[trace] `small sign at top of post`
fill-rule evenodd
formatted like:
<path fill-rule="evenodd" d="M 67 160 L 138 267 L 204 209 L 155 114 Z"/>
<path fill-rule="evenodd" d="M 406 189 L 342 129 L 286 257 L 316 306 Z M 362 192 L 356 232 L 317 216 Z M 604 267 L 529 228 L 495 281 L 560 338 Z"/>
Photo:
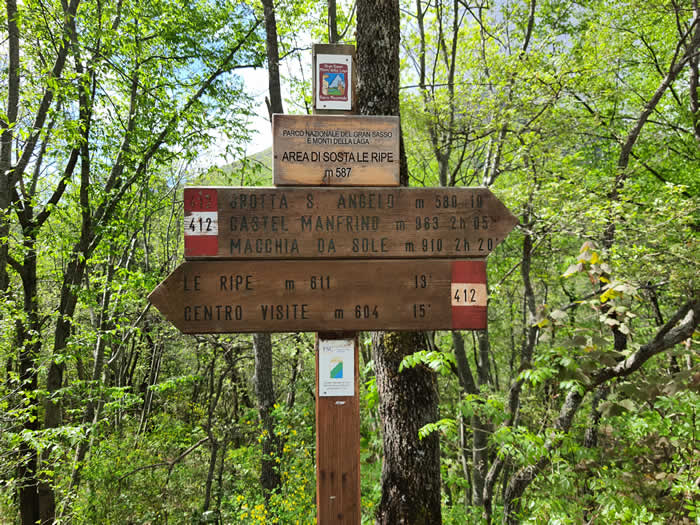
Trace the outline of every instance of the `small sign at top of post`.
<path fill-rule="evenodd" d="M 352 68 L 352 57 L 348 55 L 324 55 L 316 55 L 316 107 L 320 109 L 335 109 L 348 111 L 352 109 L 352 100 L 351 96 L 352 90 L 351 78 Z"/>
<path fill-rule="evenodd" d="M 314 66 L 313 73 L 314 108 L 316 114 L 353 112 L 355 105 L 355 79 L 353 66 L 355 51 L 354 46 L 350 45 L 328 44 L 314 44 L 313 49 Z"/>

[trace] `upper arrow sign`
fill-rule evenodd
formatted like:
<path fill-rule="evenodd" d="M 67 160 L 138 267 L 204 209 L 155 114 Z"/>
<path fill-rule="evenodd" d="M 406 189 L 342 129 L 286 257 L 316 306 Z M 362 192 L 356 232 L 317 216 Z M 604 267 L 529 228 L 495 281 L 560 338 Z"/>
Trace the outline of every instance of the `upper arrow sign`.
<path fill-rule="evenodd" d="M 260 259 L 363 258 L 482 258 L 488 255 L 518 223 L 518 219 L 486 188 L 219 188 L 189 187 L 184 192 L 185 258 Z"/>

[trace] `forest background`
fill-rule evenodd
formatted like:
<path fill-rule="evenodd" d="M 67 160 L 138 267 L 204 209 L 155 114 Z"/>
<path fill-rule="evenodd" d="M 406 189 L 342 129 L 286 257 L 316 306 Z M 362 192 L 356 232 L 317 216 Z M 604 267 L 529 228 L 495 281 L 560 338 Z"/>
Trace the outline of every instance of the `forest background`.
<path fill-rule="evenodd" d="M 640 1 L 505 0 L 484 2 L 430 0 L 344 3 L 123 0 L 6 1 L 1 16 L 0 283 L 0 523 L 315 523 L 313 334 L 182 336 L 148 305 L 146 296 L 182 259 L 182 189 L 185 184 L 271 185 L 267 162 L 244 156 L 252 107 L 240 74 L 246 68 L 269 67 L 271 112 L 310 113 L 309 42 L 356 42 L 361 114 L 401 114 L 405 160 L 402 176 L 413 186 L 488 186 L 520 218 L 520 225 L 489 259 L 489 329 L 482 332 L 363 334 L 361 338 L 362 522 L 406 523 L 697 523 L 700 515 L 700 360 L 698 355 L 700 188 L 700 11 L 698 0 Z M 217 169 L 202 155 L 215 146 L 241 159 L 232 167 Z"/>

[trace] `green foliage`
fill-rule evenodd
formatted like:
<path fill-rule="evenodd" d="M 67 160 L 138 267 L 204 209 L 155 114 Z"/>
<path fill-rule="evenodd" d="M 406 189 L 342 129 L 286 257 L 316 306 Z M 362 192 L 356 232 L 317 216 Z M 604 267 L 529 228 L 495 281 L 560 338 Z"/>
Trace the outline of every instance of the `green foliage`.
<path fill-rule="evenodd" d="M 420 364 L 427 367 L 443 376 L 450 375 L 456 366 L 454 356 L 450 354 L 437 351 L 429 351 L 421 350 L 405 357 L 403 359 L 399 366 L 399 372 L 407 368 L 412 368 Z"/>
<path fill-rule="evenodd" d="M 484 355 L 477 334 L 464 334 L 465 358 L 475 383 L 472 391 L 460 383 L 453 339 L 449 333 L 428 334 L 431 344 L 404 358 L 398 371 L 421 366 L 434 371 L 440 390 L 440 416 L 422 427 L 419 437 L 440 434 L 444 523 L 482 523 L 485 508 L 475 501 L 477 437 L 484 435 L 486 467 L 504 461 L 492 496 L 492 523 L 504 519 L 503 489 L 514 472 L 546 461 L 522 497 L 519 518 L 523 523 L 686 523 L 699 520 L 698 335 L 652 358 L 632 374 L 609 381 L 599 401 L 593 379 L 602 368 L 617 366 L 652 339 L 680 305 L 697 296 L 700 271 L 698 145 L 692 103 L 690 61 L 658 100 L 622 166 L 622 147 L 671 66 L 692 13 L 683 3 L 629 2 L 498 2 L 467 10 L 465 3 L 402 2 L 401 101 L 402 125 L 412 185 L 487 185 L 522 221 L 488 260 L 489 327 Z M 15 165 L 29 142 L 43 96 L 51 91 L 52 100 L 28 165 L 12 188 L 12 204 L 0 217 L 10 228 L 0 239 L 10 249 L 9 284 L 0 301 L 0 522 L 15 523 L 22 480 L 16 467 L 35 452 L 42 456 L 35 478 L 55 488 L 59 523 L 315 523 L 314 359 L 310 334 L 284 334 L 274 337 L 275 431 L 282 445 L 272 456 L 284 482 L 267 503 L 259 482 L 263 434 L 254 397 L 252 344 L 249 336 L 192 337 L 179 334 L 147 306 L 147 295 L 182 258 L 182 185 L 270 185 L 270 152 L 242 158 L 252 108 L 236 70 L 265 63 L 261 5 L 214 1 L 80 2 L 75 36 L 61 75 L 50 74 L 62 45 L 63 3 L 27 1 L 19 4 L 21 82 L 11 161 Z M 308 41 L 325 41 L 326 4 L 284 1 L 275 5 L 288 113 L 310 112 Z M 382 440 L 378 390 L 371 361 L 361 363 L 362 523 L 370 523 L 381 500 Z M 556 430 L 564 402 L 575 393 L 584 397 L 568 432 Z M 353 41 L 353 5 L 339 2 L 338 22 L 346 41 Z M 56 193 L 73 150 L 85 143 L 86 149 L 60 195 Z M 60 424 L 44 428 L 47 407 L 60 401 Z M 225 167 L 211 166 L 209 147 L 236 159 Z M 53 364 L 63 370 L 60 384 L 49 387 L 46 376 Z M 68 312 L 67 341 L 56 343 L 62 312 Z M 49 211 L 40 228 L 21 221 Z M 36 259 L 36 291 L 24 269 Z M 197 97 L 198 89 L 218 69 L 222 73 Z M 416 4 L 421 6 L 425 33 L 420 36 Z M 596 444 L 585 446 L 591 428 L 598 428 Z M 7 96 L 9 75 L 1 75 L 0 87 Z M 366 360 L 371 338 L 361 335 Z M 533 244 L 525 269 L 524 246 Z M 2 10 L 0 26 L 8 28 L 7 13 Z M 529 5 L 536 9 L 529 27 Z"/>
<path fill-rule="evenodd" d="M 647 451 L 601 446 L 583 447 L 592 414 L 593 378 L 603 367 L 614 367 L 651 340 L 680 304 L 698 295 L 699 255 L 697 237 L 699 157 L 689 101 L 688 68 L 663 94 L 635 141 L 629 160 L 621 168 L 622 146 L 669 68 L 687 26 L 675 25 L 685 15 L 650 4 L 596 2 L 586 6 L 556 1 L 504 4 L 455 13 L 447 4 L 405 4 L 402 107 L 402 120 L 412 184 L 486 184 L 521 218 L 522 231 L 512 233 L 489 259 L 489 363 L 482 362 L 475 337 L 466 347 L 466 355 L 478 392 L 466 392 L 448 372 L 441 376 L 441 421 L 485 421 L 489 438 L 489 462 L 502 457 L 511 472 L 546 459 L 551 467 L 541 472 L 521 503 L 521 521 L 571 523 L 581 520 L 652 523 L 684 519 L 694 508 L 684 510 L 661 497 L 671 490 L 661 474 L 645 479 L 638 465 L 592 472 L 602 457 L 621 464 Z M 642 370 L 610 384 L 610 395 L 599 402 L 604 418 L 617 418 L 614 429 L 626 429 L 652 406 L 661 418 L 688 410 L 657 405 L 666 395 L 691 392 L 697 361 L 697 338 L 649 361 Z M 477 432 L 467 425 L 463 431 L 442 436 L 443 483 L 447 479 L 444 516 L 480 516 L 479 507 L 471 507 L 476 461 L 469 449 Z M 567 436 L 553 431 L 564 400 L 576 393 L 585 398 Z M 531 296 L 527 296 L 521 272 L 525 234 L 533 246 L 527 270 Z M 457 502 L 450 487 L 460 487 L 460 477 L 467 486 L 464 504 Z M 451 356 L 451 340 L 437 336 L 441 352 Z M 411 357 L 404 365 L 425 364 L 425 352 Z M 493 519 L 499 516 L 499 496 L 494 489 Z M 454 83 L 448 81 L 451 60 L 457 65 Z M 533 356 L 523 363 L 529 340 L 533 345 Z M 528 6 L 535 6 L 532 25 L 528 27 Z M 515 393 L 519 400 L 514 414 L 509 405 Z M 668 457 L 681 458 L 680 451 L 668 449 Z M 500 410 L 486 410 L 493 398 Z M 440 429 L 435 421 L 424 429 Z M 426 33 L 419 34 L 421 16 Z"/>
<path fill-rule="evenodd" d="M 283 485 L 280 492 L 272 495 L 267 506 L 262 492 L 257 484 L 257 477 L 252 476 L 257 470 L 257 461 L 260 451 L 257 446 L 262 442 L 264 430 L 258 429 L 257 445 L 240 450 L 233 459 L 234 464 L 248 473 L 251 479 L 247 483 L 242 478 L 236 485 L 235 493 L 228 497 L 224 505 L 231 513 L 229 520 L 245 523 L 297 523 L 304 524 L 315 523 L 315 492 L 314 437 L 311 431 L 313 427 L 313 413 L 306 408 L 301 409 L 290 409 L 282 405 L 276 405 L 273 414 L 276 422 L 275 432 L 284 444 L 280 453 L 273 456 L 281 474 Z"/>
<path fill-rule="evenodd" d="M 423 439 L 434 432 L 438 432 L 447 437 L 454 437 L 456 433 L 456 421 L 452 419 L 447 418 L 425 425 L 419 430 L 419 438 Z"/>

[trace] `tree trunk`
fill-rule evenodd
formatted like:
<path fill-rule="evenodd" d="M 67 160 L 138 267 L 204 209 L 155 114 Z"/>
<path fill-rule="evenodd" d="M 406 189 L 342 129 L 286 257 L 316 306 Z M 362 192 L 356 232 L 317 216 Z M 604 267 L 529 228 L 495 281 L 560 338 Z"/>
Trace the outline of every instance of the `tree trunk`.
<path fill-rule="evenodd" d="M 275 456 L 278 452 L 278 443 L 274 433 L 274 420 L 271 413 L 275 402 L 272 375 L 272 346 L 269 334 L 255 333 L 254 337 L 255 369 L 255 387 L 258 410 L 262 425 L 264 436 L 262 443 L 262 453 L 260 481 L 267 500 L 272 492 L 281 486 L 281 478 L 276 467 Z"/>
<path fill-rule="evenodd" d="M 272 346 L 270 333 L 257 333 L 253 335 L 255 360 L 255 388 L 259 415 L 263 427 L 262 452 L 260 481 L 267 502 L 272 492 L 281 488 L 281 478 L 272 455 L 279 453 L 279 443 L 274 434 L 274 421 L 271 414 L 275 401 L 274 389 L 272 375 Z M 266 101 L 270 118 L 276 113 L 284 113 L 280 85 L 278 38 L 274 4 L 272 0 L 263 0 L 266 35 L 266 49 L 268 65 L 268 75 L 269 97 Z"/>
<path fill-rule="evenodd" d="M 295 334 L 294 341 L 296 348 L 291 369 L 291 375 L 288 388 L 286 403 L 289 408 L 291 408 L 295 405 L 297 383 L 298 377 L 302 369 L 302 363 L 301 352 L 302 342 L 299 334 Z"/>
<path fill-rule="evenodd" d="M 99 416 L 99 410 L 101 402 L 96 401 L 98 390 L 97 386 L 102 377 L 106 340 L 103 334 L 107 331 L 110 324 L 108 320 L 111 301 L 111 285 L 114 274 L 114 263 L 110 260 L 108 266 L 106 280 L 104 286 L 99 323 L 99 334 L 93 355 L 94 359 L 91 379 L 90 394 L 83 419 L 83 425 L 95 425 Z M 88 451 L 91 440 L 87 436 L 78 442 L 76 449 L 73 471 L 71 477 L 70 487 L 76 490 L 80 484 L 82 465 Z M 94 427 L 90 432 L 91 437 L 95 431 Z"/>
<path fill-rule="evenodd" d="M 356 56 L 358 77 L 357 93 L 358 113 L 362 115 L 399 115 L 399 51 L 400 33 L 398 0 L 379 2 L 360 0 L 357 4 L 357 52 Z M 402 135 L 400 141 L 400 178 L 402 186 L 408 186 L 408 171 Z"/>
<path fill-rule="evenodd" d="M 438 419 L 438 396 L 435 374 L 421 366 L 397 372 L 404 357 L 416 351 L 423 343 L 422 333 L 393 332 L 389 333 L 373 333 L 373 353 L 379 396 L 379 410 L 382 427 L 384 450 L 384 459 L 382 473 L 382 496 L 377 512 L 377 524 L 386 525 L 410 524 L 415 525 L 436 525 L 441 523 L 440 484 L 440 458 L 439 439 L 436 432 L 420 440 L 418 433 L 420 428 Z"/>
<path fill-rule="evenodd" d="M 700 54 L 696 53 L 691 56 L 689 63 L 690 67 L 689 89 L 690 109 L 693 116 L 693 133 L 696 141 L 700 148 L 700 90 Z M 700 19 L 700 2 L 697 0 L 693 0 L 693 18 L 696 20 Z M 694 31 L 696 35 L 700 35 L 700 24 L 696 24 Z M 695 40 L 700 42 L 700 37 L 696 36 Z"/>
<path fill-rule="evenodd" d="M 484 486 L 489 467 L 488 450 L 489 422 L 476 411 L 471 419 L 471 423 L 473 434 L 473 448 L 472 452 L 473 468 L 472 501 L 475 506 L 484 506 Z M 489 367 L 489 358 L 490 344 L 488 330 L 482 330 L 477 333 L 478 347 L 477 372 L 478 384 L 477 393 L 481 393 L 481 387 L 488 384 L 490 372 Z"/>
<path fill-rule="evenodd" d="M 329 43 L 333 44 L 338 42 L 337 15 L 336 0 L 328 0 L 328 35 Z"/>
<path fill-rule="evenodd" d="M 9 211 L 11 196 L 13 173 L 12 169 L 13 127 L 18 117 L 20 78 L 20 35 L 17 20 L 18 16 L 16 0 L 6 0 L 7 38 L 7 103 L 5 109 L 5 118 L 0 120 L 2 124 L 2 132 L 0 138 L 0 294 L 7 291 L 9 284 L 9 278 L 7 270 L 9 251 L 8 239 L 10 230 Z"/>
<path fill-rule="evenodd" d="M 215 473 L 219 443 L 215 441 L 210 441 L 210 457 L 208 473 L 205 483 L 205 492 L 204 501 L 202 507 L 202 512 L 203 514 L 208 511 L 211 503 L 212 487 Z"/>
<path fill-rule="evenodd" d="M 141 390 L 144 395 L 144 400 L 140 419 L 139 428 L 137 434 L 141 434 L 146 431 L 153 400 L 153 390 L 151 387 L 157 383 L 158 379 L 163 351 L 161 343 L 153 343 L 149 338 L 152 348 L 152 352 L 147 381 L 148 382 L 142 385 Z"/>
<path fill-rule="evenodd" d="M 279 113 L 283 113 L 283 108 L 280 85 L 279 66 L 278 35 L 273 0 L 262 0 L 264 10 L 264 14 L 266 33 L 266 48 L 268 68 L 269 99 L 266 100 L 271 121 L 272 114 Z"/>
<path fill-rule="evenodd" d="M 435 433 L 420 441 L 417 431 L 426 424 L 437 420 L 438 412 L 437 386 L 434 373 L 420 366 L 399 373 L 398 368 L 403 358 L 419 349 L 423 344 L 423 335 L 415 333 L 392 333 L 373 334 L 373 356 L 379 394 L 379 411 L 383 429 L 384 459 L 382 473 L 382 498 L 376 514 L 378 524 L 424 524 L 437 525 L 441 523 L 440 493 L 441 489 L 439 438 Z M 379 2 L 360 0 L 357 4 L 357 53 L 358 91 L 357 96 L 358 112 L 363 115 L 399 115 L 399 67 L 400 17 L 398 0 Z M 402 137 L 400 139 L 400 179 L 402 185 L 408 186 L 408 171 Z"/>
<path fill-rule="evenodd" d="M 25 255 L 21 269 L 21 275 L 24 297 L 23 308 L 27 319 L 16 321 L 16 329 L 19 352 L 19 376 L 23 395 L 27 402 L 27 413 L 24 417 L 23 428 L 31 434 L 39 430 L 39 410 L 38 398 L 35 394 L 38 387 L 39 358 L 42 342 L 34 335 L 42 333 L 39 309 L 37 268 L 36 233 L 32 228 L 32 210 L 29 206 L 25 211 L 23 229 Z M 41 459 L 36 449 L 28 441 L 23 441 L 20 445 L 21 460 L 18 469 L 18 477 L 21 481 L 19 492 L 19 506 L 22 525 L 52 523 L 54 514 L 53 490 L 50 484 L 39 478 L 40 465 Z"/>

